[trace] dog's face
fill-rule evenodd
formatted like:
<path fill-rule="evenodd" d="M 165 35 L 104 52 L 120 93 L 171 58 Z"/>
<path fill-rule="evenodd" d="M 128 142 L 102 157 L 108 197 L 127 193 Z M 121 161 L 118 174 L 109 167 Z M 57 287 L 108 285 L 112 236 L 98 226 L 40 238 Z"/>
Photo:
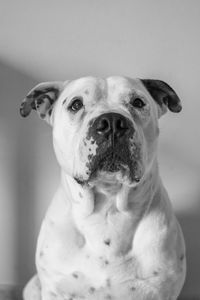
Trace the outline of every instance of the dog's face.
<path fill-rule="evenodd" d="M 138 183 L 149 169 L 155 157 L 158 133 L 158 118 L 166 111 L 166 107 L 173 111 L 177 112 L 181 110 L 180 102 L 176 94 L 166 83 L 156 80 L 145 80 L 133 79 L 122 77 L 110 77 L 107 79 L 102 79 L 91 77 L 87 77 L 63 83 L 48 83 L 39 85 L 30 92 L 21 107 L 21 115 L 27 116 L 32 108 L 37 110 L 42 118 L 46 119 L 53 127 L 53 142 L 56 155 L 59 163 L 64 171 L 72 176 L 81 184 L 94 184 L 97 180 L 108 181 L 116 181 L 125 183 L 129 185 L 134 185 Z"/>
<path fill-rule="evenodd" d="M 117 77 L 111 77 L 106 80 L 93 78 L 84 78 L 68 83 L 55 107 L 54 113 L 53 132 L 53 136 L 54 146 L 58 161 L 62 167 L 81 183 L 87 182 L 89 183 L 100 177 L 115 178 L 120 181 L 131 183 L 138 182 L 144 174 L 145 170 L 151 162 L 156 144 L 156 139 L 158 131 L 157 126 L 157 114 L 156 105 L 148 95 L 144 88 L 139 80 L 133 80 Z"/>

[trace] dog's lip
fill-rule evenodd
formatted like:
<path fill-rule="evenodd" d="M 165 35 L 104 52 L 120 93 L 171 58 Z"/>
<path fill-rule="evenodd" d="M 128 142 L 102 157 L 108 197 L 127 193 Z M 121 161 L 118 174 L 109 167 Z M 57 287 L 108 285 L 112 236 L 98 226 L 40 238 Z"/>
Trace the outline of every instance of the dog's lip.
<path fill-rule="evenodd" d="M 129 144 L 118 144 L 116 148 L 109 147 L 104 151 L 100 152 L 95 156 L 93 158 L 88 165 L 90 170 L 90 174 L 88 180 L 88 182 L 95 180 L 100 176 L 101 177 L 102 172 L 108 175 L 114 174 L 116 178 L 121 178 L 120 181 L 126 180 L 131 184 L 138 184 L 141 180 L 143 172 L 143 164 L 141 158 L 140 147 L 136 148 L 134 153 L 130 152 Z"/>
<path fill-rule="evenodd" d="M 111 173 L 117 171 L 119 171 L 122 167 L 123 169 L 123 165 L 127 165 L 127 163 L 119 153 L 113 150 L 111 151 L 109 150 L 104 153 L 100 154 L 99 155 L 95 157 L 95 165 L 97 165 L 93 168 L 100 170 L 106 170 Z"/>
<path fill-rule="evenodd" d="M 108 149 L 107 151 L 96 156 L 90 166 L 90 175 L 88 179 L 88 182 L 93 182 L 104 174 L 106 180 L 113 175 L 116 177 L 117 173 L 122 175 L 120 176 L 122 177 L 127 176 L 125 177 L 129 177 L 131 173 L 130 167 L 128 160 L 124 159 L 121 154 L 112 149 Z"/>

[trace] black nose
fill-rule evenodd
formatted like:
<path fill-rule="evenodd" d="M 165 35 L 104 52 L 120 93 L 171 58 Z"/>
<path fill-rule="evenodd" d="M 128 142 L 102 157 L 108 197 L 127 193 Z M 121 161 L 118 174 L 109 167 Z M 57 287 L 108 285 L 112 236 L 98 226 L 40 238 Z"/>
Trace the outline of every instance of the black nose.
<path fill-rule="evenodd" d="M 94 124 L 96 133 L 106 138 L 107 138 L 112 135 L 114 137 L 120 138 L 121 137 L 127 132 L 129 128 L 128 124 L 128 120 L 122 115 L 117 113 L 106 113 L 101 115 L 95 120 Z"/>

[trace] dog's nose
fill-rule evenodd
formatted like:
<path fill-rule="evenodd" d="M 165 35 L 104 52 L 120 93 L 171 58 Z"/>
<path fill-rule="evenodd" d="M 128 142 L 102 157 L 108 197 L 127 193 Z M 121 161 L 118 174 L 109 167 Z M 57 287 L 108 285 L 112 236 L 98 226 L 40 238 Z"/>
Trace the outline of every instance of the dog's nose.
<path fill-rule="evenodd" d="M 128 124 L 128 120 L 122 115 L 117 113 L 112 112 L 114 113 L 106 113 L 101 115 L 96 119 L 94 124 L 95 128 L 97 134 L 107 138 L 111 135 L 118 138 L 122 137 L 127 132 L 129 128 Z"/>

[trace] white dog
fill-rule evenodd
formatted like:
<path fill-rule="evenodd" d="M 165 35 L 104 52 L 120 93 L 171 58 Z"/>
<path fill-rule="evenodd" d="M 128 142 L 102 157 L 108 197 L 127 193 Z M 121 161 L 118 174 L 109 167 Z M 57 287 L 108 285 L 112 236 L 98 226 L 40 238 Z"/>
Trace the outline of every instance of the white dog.
<path fill-rule="evenodd" d="M 186 270 L 184 239 L 167 194 L 160 179 L 157 160 L 158 118 L 168 110 L 178 113 L 181 109 L 180 100 L 172 88 L 163 81 L 133 79 L 122 77 L 110 77 L 106 79 L 86 77 L 72 81 L 43 83 L 38 85 L 30 92 L 22 103 L 20 111 L 25 118 L 33 108 L 53 127 L 53 143 L 56 155 L 61 168 L 61 182 L 43 222 L 38 240 L 36 256 L 37 273 L 26 286 L 23 297 L 27 300 L 82 300 L 123 300 L 176 300 L 184 283 Z"/>

